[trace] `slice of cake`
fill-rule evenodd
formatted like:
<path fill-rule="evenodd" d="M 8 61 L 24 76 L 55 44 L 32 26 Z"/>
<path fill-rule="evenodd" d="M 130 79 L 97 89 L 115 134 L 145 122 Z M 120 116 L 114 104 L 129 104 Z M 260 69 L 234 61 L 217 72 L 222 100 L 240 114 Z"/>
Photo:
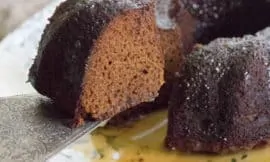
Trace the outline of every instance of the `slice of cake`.
<path fill-rule="evenodd" d="M 186 44 L 180 43 L 181 37 L 181 30 L 177 27 L 173 30 L 163 31 L 157 28 L 154 15 L 153 4 L 145 0 L 116 1 L 108 0 L 68 0 L 60 5 L 56 10 L 44 32 L 39 47 L 37 56 L 33 65 L 30 70 L 29 79 L 38 92 L 52 99 L 58 107 L 72 115 L 75 115 L 76 121 L 75 125 L 79 125 L 83 123 L 83 119 L 87 118 L 91 118 L 95 120 L 102 120 L 110 118 L 119 113 L 141 103 L 153 101 L 159 94 L 159 90 L 164 83 L 164 76 L 172 75 L 174 70 L 178 69 L 183 59 L 182 52 Z"/>
<path fill-rule="evenodd" d="M 246 36 L 242 38 L 222 38 L 215 40 L 206 46 L 197 46 L 194 50 L 186 59 L 186 61 L 174 86 L 169 106 L 169 122 L 166 140 L 166 145 L 171 149 L 175 149 L 183 151 L 198 152 L 224 153 L 250 149 L 262 145 L 268 144 L 270 140 L 270 88 L 269 84 L 270 76 L 270 42 L 261 37 Z"/>

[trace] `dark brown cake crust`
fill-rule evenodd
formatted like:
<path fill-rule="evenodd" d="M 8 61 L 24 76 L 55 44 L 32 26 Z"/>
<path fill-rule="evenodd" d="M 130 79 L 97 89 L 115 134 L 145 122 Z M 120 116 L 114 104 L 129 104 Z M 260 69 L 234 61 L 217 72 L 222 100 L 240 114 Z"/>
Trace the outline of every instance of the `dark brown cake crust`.
<path fill-rule="evenodd" d="M 174 86 L 171 99 L 169 105 L 169 123 L 166 141 L 166 145 L 171 149 L 177 149 L 182 151 L 199 152 L 224 153 L 249 149 L 269 143 L 270 135 L 270 111 L 269 107 L 270 103 L 270 88 L 269 83 L 270 77 L 269 73 L 270 59 L 270 43 L 263 38 L 250 36 L 243 37 L 245 38 L 218 39 L 205 46 L 199 46 L 187 57 L 186 62 Z"/>
<path fill-rule="evenodd" d="M 254 0 L 171 0 L 172 5 L 172 9 L 170 14 L 171 18 L 177 22 L 181 22 L 183 16 L 181 16 L 187 12 L 190 13 L 197 22 L 196 25 L 195 40 L 201 43 L 207 43 L 212 40 L 219 37 L 231 37 L 242 36 L 246 34 L 253 34 L 260 30 L 261 30 L 270 24 L 270 17 L 265 15 L 270 15 L 270 2 L 266 0 L 259 0 L 255 2 Z"/>

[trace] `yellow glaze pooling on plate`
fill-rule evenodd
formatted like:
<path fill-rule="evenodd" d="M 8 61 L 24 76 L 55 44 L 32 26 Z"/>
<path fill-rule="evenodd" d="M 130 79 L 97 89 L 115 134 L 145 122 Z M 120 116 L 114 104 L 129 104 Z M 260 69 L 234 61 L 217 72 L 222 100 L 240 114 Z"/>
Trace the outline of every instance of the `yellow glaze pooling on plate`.
<path fill-rule="evenodd" d="M 210 155 L 194 154 L 180 153 L 176 151 L 170 151 L 165 149 L 163 143 L 166 132 L 167 122 L 167 114 L 168 113 L 165 111 L 154 113 L 139 121 L 131 124 L 127 127 L 120 128 L 112 127 L 99 128 L 92 133 L 91 138 L 92 141 L 91 148 L 88 144 L 88 149 L 80 147 L 79 149 L 84 152 L 89 152 L 89 147 L 93 153 L 94 149 L 96 153 L 92 155 L 90 162 L 270 162 L 270 148 L 267 148 L 234 154 L 218 156 L 219 155 Z"/>

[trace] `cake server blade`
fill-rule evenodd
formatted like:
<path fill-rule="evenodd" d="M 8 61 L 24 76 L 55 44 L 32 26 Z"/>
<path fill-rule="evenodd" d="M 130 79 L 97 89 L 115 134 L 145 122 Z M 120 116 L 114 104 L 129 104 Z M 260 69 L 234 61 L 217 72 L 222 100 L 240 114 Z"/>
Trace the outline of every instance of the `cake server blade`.
<path fill-rule="evenodd" d="M 72 129 L 67 125 L 71 122 L 70 118 L 57 111 L 51 101 L 38 95 L 25 95 L 23 96 L 17 96 L 5 98 L 0 98 L 0 112 L 1 116 L 0 121 L 0 161 L 6 162 L 13 161 L 11 162 L 38 161 L 44 161 L 85 134 L 97 127 L 99 123 L 97 122 L 88 123 L 82 127 L 76 129 Z"/>

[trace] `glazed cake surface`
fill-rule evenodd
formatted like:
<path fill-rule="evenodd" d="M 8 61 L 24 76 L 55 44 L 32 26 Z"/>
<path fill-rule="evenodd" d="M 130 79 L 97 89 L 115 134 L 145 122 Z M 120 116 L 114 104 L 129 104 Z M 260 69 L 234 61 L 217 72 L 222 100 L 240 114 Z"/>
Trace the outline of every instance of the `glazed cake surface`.
<path fill-rule="evenodd" d="M 242 38 L 220 38 L 211 42 L 210 44 L 205 46 L 199 45 L 193 51 L 187 58 L 174 87 L 169 105 L 169 122 L 166 140 L 166 144 L 169 148 L 183 151 L 194 152 L 226 153 L 249 149 L 269 143 L 270 135 L 270 98 L 269 94 L 270 90 L 269 82 L 270 78 L 270 42 L 263 37 L 246 36 Z"/>

